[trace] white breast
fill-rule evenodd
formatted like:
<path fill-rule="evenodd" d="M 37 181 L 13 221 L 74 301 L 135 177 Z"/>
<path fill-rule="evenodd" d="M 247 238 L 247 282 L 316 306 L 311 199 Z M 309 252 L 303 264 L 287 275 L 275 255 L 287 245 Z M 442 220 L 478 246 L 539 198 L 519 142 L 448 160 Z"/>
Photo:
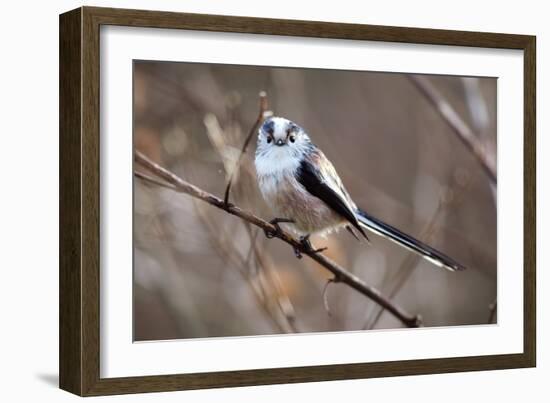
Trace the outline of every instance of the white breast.
<path fill-rule="evenodd" d="M 284 147 L 273 147 L 270 151 L 255 157 L 255 164 L 258 177 L 275 175 L 273 176 L 281 176 L 287 174 L 293 174 L 298 168 L 300 164 L 300 160 L 287 151 Z"/>
<path fill-rule="evenodd" d="M 265 200 L 273 210 L 278 210 L 275 201 L 282 190 L 281 187 L 283 183 L 289 184 L 300 164 L 299 159 L 291 155 L 286 149 L 286 147 L 272 147 L 269 151 L 256 156 L 255 163 L 259 187 Z"/>

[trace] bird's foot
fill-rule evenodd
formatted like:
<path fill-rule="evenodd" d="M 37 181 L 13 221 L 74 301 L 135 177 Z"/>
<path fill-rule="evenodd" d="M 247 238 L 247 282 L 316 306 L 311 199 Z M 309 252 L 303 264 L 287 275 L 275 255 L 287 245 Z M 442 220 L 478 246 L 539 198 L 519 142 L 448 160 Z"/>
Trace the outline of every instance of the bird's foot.
<path fill-rule="evenodd" d="M 280 223 L 292 223 L 296 222 L 292 219 L 282 218 L 275 218 L 268 222 L 271 224 L 275 227 L 275 231 L 264 229 L 265 236 L 270 239 L 281 235 L 282 234 L 282 230 L 279 224 Z"/>
<path fill-rule="evenodd" d="M 302 258 L 302 252 L 315 254 L 316 253 L 320 253 L 328 249 L 327 247 L 324 247 L 316 249 L 313 246 L 310 240 L 310 234 L 307 235 L 302 237 L 300 237 L 300 243 L 302 247 L 301 249 L 296 247 L 294 248 L 294 252 L 297 258 L 300 259 Z"/>

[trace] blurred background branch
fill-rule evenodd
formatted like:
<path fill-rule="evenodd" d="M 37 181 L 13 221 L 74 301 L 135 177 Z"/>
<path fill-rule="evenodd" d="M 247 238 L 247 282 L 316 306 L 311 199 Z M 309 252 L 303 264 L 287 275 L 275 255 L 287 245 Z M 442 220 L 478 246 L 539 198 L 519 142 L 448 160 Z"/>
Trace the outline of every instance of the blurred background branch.
<path fill-rule="evenodd" d="M 442 95 L 426 76 L 412 74 L 408 76 L 411 81 L 429 101 L 462 142 L 472 153 L 477 159 L 493 184 L 497 183 L 496 166 L 496 161 L 490 157 L 491 154 L 487 152 L 486 148 L 480 140 L 480 136 L 475 134 L 465 121 L 459 115 L 452 106 Z"/>

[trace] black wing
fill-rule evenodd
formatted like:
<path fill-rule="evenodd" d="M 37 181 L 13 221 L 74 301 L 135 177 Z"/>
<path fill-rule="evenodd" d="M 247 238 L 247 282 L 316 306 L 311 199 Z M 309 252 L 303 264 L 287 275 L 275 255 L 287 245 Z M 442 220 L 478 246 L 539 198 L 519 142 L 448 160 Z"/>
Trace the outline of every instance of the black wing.
<path fill-rule="evenodd" d="M 360 225 L 354 212 L 340 194 L 329 185 L 321 172 L 308 161 L 303 159 L 296 173 L 296 178 L 301 185 L 312 195 L 320 199 L 336 212 L 347 220 L 366 238 L 369 239 Z"/>

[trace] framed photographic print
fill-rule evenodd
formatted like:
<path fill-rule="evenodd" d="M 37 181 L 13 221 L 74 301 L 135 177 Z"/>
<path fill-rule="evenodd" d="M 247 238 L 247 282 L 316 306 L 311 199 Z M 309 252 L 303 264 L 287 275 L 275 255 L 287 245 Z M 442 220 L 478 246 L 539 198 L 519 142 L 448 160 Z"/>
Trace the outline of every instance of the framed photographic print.
<path fill-rule="evenodd" d="M 535 43 L 533 36 L 83 7 L 60 15 L 60 387 L 83 396 L 528 367 L 535 366 Z"/>

